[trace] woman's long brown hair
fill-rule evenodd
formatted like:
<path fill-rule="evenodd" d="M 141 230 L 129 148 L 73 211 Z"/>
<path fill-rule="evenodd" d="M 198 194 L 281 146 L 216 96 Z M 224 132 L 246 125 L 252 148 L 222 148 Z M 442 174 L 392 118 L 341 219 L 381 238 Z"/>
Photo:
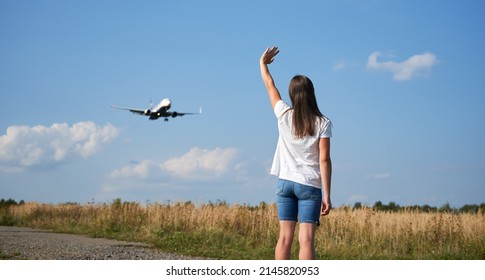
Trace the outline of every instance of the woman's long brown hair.
<path fill-rule="evenodd" d="M 299 139 L 303 138 L 306 136 L 313 136 L 316 132 L 315 125 L 316 127 L 316 119 L 324 116 L 320 111 L 317 104 L 313 83 L 308 77 L 301 75 L 297 75 L 290 80 L 289 90 L 289 94 L 293 107 L 293 134 Z"/>

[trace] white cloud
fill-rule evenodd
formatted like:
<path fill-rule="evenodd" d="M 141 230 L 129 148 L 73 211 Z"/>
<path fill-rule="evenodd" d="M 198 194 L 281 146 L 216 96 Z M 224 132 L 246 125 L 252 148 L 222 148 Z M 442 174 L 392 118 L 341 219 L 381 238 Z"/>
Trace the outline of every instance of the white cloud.
<path fill-rule="evenodd" d="M 373 175 L 373 178 L 378 179 L 385 179 L 390 177 L 390 174 L 388 173 L 381 173 Z"/>
<path fill-rule="evenodd" d="M 235 148 L 228 148 L 224 149 L 220 148 L 216 148 L 212 150 L 202 149 L 195 147 L 181 157 L 169 159 L 163 165 L 163 169 L 174 177 L 184 179 L 207 179 L 219 177 L 229 170 L 235 170 L 235 165 L 234 161 L 239 151 Z"/>
<path fill-rule="evenodd" d="M 124 178 L 147 178 L 157 172 L 159 173 L 162 171 L 161 166 L 150 160 L 143 160 L 138 162 L 132 162 L 131 164 L 120 169 L 115 170 L 110 173 L 109 177 L 113 179 Z"/>
<path fill-rule="evenodd" d="M 341 60 L 333 64 L 332 69 L 334 71 L 339 71 L 344 70 L 350 68 L 354 68 L 358 66 L 358 64 L 354 62 L 350 62 L 345 60 Z"/>
<path fill-rule="evenodd" d="M 198 180 L 209 181 L 217 179 L 231 172 L 235 173 L 244 172 L 239 170 L 242 163 L 235 161 L 239 152 L 236 148 L 227 148 L 203 149 L 194 147 L 182 156 L 171 158 L 160 164 L 150 160 L 143 160 L 138 162 L 134 162 L 127 166 L 115 170 L 110 173 L 109 178 L 114 179 L 132 178 L 137 179 L 147 179 L 147 180 L 159 178 L 162 176 L 167 180 L 169 178 L 185 181 L 191 181 Z"/>
<path fill-rule="evenodd" d="M 332 68 L 335 71 L 343 70 L 344 69 L 348 67 L 346 66 L 348 66 L 346 62 L 337 62 L 339 63 L 335 63 Z"/>
<path fill-rule="evenodd" d="M 21 171 L 28 168 L 64 162 L 70 159 L 78 157 L 85 159 L 97 153 L 108 143 L 117 137 L 119 133 L 118 129 L 110 124 L 103 126 L 99 126 L 92 122 L 77 122 L 70 127 L 65 123 L 55 123 L 48 127 L 39 125 L 31 127 L 27 126 L 11 126 L 7 128 L 5 135 L 0 136 L 0 171 L 6 172 Z"/>
<path fill-rule="evenodd" d="M 390 177 L 391 175 L 390 173 L 382 172 L 384 173 L 370 174 L 366 175 L 366 178 L 381 179 L 385 179 Z"/>
<path fill-rule="evenodd" d="M 393 61 L 379 62 L 377 58 L 383 54 L 379 52 L 373 52 L 368 58 L 367 68 L 374 70 L 379 70 L 391 72 L 393 75 L 393 79 L 400 81 L 409 80 L 414 77 L 425 73 L 431 69 L 437 62 L 435 55 L 429 52 L 424 52 L 426 53 L 411 56 L 410 58 L 402 62 L 395 62 Z"/>

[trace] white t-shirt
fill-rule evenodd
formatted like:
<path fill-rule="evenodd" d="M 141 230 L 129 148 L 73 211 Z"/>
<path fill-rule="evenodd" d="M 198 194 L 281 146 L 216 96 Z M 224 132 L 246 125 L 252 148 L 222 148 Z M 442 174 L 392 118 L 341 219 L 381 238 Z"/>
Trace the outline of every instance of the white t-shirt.
<path fill-rule="evenodd" d="M 289 105 L 281 100 L 275 104 L 274 111 L 278 121 L 278 126 L 279 136 L 271 170 L 271 174 L 280 178 L 319 188 L 322 186 L 319 162 L 319 142 L 320 138 L 328 138 L 332 137 L 332 122 L 324 116 L 321 120 L 317 120 L 316 132 L 314 136 L 307 136 L 301 139 L 297 139 L 292 132 L 292 117 L 293 111 Z"/>

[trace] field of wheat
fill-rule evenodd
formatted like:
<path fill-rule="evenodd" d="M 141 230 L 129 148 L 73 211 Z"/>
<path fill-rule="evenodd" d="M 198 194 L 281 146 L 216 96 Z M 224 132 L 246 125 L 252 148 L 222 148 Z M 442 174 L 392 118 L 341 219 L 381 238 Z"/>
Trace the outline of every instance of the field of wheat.
<path fill-rule="evenodd" d="M 82 234 L 90 236 L 151 243 L 161 250 L 189 255 L 221 259 L 272 259 L 278 234 L 278 223 L 275 205 L 262 203 L 258 206 L 238 205 L 230 205 L 223 203 L 196 205 L 190 202 L 142 205 L 132 202 L 123 202 L 117 198 L 113 203 L 89 204 L 45 204 L 29 202 L 0 209 L 0 224 L 48 229 L 58 232 Z M 324 259 L 485 259 L 485 215 L 478 213 L 424 213 L 413 210 L 405 210 L 397 212 L 376 211 L 371 208 L 352 209 L 348 207 L 342 207 L 332 210 L 330 215 L 323 218 L 317 231 L 316 244 L 317 258 Z M 298 245 L 295 239 L 293 258 L 297 256 Z"/>

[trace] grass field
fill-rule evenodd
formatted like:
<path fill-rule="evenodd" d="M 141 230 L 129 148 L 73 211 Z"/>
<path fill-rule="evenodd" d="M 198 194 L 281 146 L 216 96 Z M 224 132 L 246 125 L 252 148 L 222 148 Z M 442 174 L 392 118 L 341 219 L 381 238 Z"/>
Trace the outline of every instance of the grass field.
<path fill-rule="evenodd" d="M 275 205 L 262 203 L 258 206 L 236 205 L 229 205 L 225 203 L 210 203 L 197 206 L 190 202 L 180 203 L 143 205 L 117 200 L 108 204 L 44 204 L 29 202 L 0 208 L 0 224 L 5 225 L 50 229 L 57 232 L 82 234 L 89 236 L 150 243 L 164 251 L 187 255 L 221 259 L 273 259 L 278 232 L 277 214 Z M 352 209 L 348 207 L 341 207 L 333 210 L 329 216 L 322 218 L 317 231 L 316 243 L 317 259 L 485 259 L 485 215 L 478 213 L 425 213 L 414 210 L 403 210 L 396 212 L 375 211 L 371 208 Z M 298 243 L 294 243 L 293 258 L 297 258 Z"/>

